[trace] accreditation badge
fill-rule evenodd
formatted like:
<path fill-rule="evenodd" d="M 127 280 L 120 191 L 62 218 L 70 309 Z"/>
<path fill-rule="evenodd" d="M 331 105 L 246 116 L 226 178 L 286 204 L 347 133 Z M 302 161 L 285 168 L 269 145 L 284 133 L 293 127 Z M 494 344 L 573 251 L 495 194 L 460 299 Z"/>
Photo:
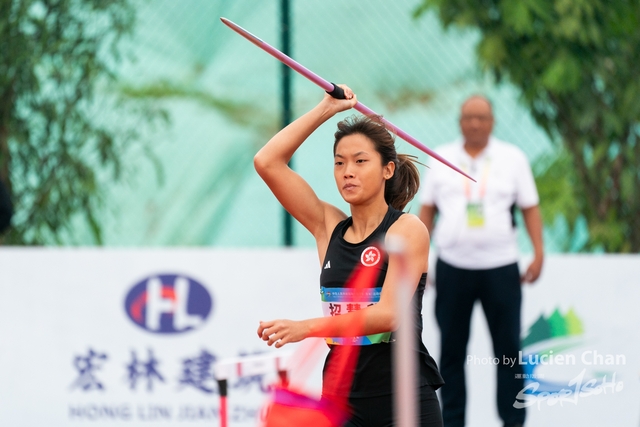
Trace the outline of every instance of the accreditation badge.
<path fill-rule="evenodd" d="M 485 221 L 483 205 L 482 203 L 467 203 L 467 226 L 471 228 L 477 228 L 484 227 Z"/>

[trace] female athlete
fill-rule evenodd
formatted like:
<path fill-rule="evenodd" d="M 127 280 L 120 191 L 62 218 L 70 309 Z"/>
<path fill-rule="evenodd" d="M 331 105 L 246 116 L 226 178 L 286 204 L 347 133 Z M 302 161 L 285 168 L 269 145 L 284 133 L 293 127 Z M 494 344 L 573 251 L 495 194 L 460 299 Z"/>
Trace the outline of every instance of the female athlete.
<path fill-rule="evenodd" d="M 337 113 L 350 109 L 358 102 L 351 88 L 341 85 L 347 99 L 337 99 L 327 94 L 318 105 L 276 134 L 255 156 L 254 163 L 256 170 L 285 209 L 315 237 L 322 270 L 320 281 L 325 317 L 297 321 L 281 319 L 259 322 L 258 335 L 271 346 L 279 347 L 311 337 L 325 337 L 330 347 L 323 375 L 323 395 L 347 395 L 352 416 L 345 426 L 393 426 L 392 369 L 391 355 L 394 345 L 393 332 L 398 327 L 395 305 L 400 263 L 397 255 L 383 251 L 386 235 L 399 235 L 405 243 L 405 273 L 415 288 L 411 307 L 405 308 L 414 312 L 414 326 L 419 364 L 420 426 L 442 427 L 440 408 L 435 391 L 443 382 L 435 363 L 422 342 L 422 320 L 421 311 L 428 264 L 429 236 L 427 229 L 416 215 L 401 212 L 419 189 L 419 175 L 413 157 L 396 153 L 393 137 L 377 117 L 350 117 L 339 123 L 334 142 L 334 176 L 339 192 L 350 208 L 350 217 L 334 206 L 319 199 L 309 185 L 288 166 L 288 162 L 299 147 L 319 126 Z M 380 272 L 365 301 L 355 301 L 344 286 L 353 271 L 360 265 L 378 268 Z M 326 367 L 348 345 L 359 345 L 359 353 L 352 383 L 345 385 Z M 363 326 L 355 335 L 350 327 L 355 322 Z"/>

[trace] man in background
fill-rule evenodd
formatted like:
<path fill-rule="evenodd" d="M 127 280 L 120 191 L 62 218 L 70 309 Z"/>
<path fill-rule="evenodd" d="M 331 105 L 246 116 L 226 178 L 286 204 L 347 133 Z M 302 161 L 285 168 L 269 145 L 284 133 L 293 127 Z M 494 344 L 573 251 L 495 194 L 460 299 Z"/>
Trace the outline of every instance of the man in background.
<path fill-rule="evenodd" d="M 522 365 L 501 362 L 505 360 L 517 360 L 520 345 L 521 283 L 532 283 L 539 277 L 543 262 L 542 223 L 538 206 L 538 195 L 530 166 L 524 154 L 515 146 L 501 141 L 491 136 L 494 120 L 491 103 L 483 96 L 472 96 L 463 103 L 460 116 L 461 140 L 439 147 L 437 152 L 476 179 L 477 184 L 435 161 L 427 171 L 420 197 L 421 205 L 420 217 L 431 233 L 436 222 L 433 238 L 438 256 L 435 272 L 436 297 L 435 312 L 441 335 L 440 370 L 446 384 L 441 388 L 444 427 L 464 427 L 466 401 L 465 368 L 472 310 L 477 299 L 481 302 L 491 334 L 495 356 L 501 361 L 497 368 L 497 403 L 499 416 L 507 427 L 523 426 L 525 418 L 525 410 L 512 407 L 517 395 L 524 387 Z M 520 208 L 534 251 L 534 259 L 522 276 L 518 268 L 518 252 L 514 212 L 516 207 Z"/>

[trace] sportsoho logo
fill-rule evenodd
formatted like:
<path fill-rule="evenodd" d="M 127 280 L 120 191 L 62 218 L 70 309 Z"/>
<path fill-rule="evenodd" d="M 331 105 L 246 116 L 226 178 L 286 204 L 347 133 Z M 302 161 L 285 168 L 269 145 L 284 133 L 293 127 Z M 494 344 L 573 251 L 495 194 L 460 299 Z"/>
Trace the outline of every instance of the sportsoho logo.
<path fill-rule="evenodd" d="M 202 325 L 211 312 L 212 308 L 212 297 L 204 286 L 193 279 L 183 275 L 161 274 L 148 277 L 133 286 L 128 293 L 125 300 L 125 310 L 129 318 L 137 325 L 150 332 L 168 334 L 181 333 L 197 328 Z"/>

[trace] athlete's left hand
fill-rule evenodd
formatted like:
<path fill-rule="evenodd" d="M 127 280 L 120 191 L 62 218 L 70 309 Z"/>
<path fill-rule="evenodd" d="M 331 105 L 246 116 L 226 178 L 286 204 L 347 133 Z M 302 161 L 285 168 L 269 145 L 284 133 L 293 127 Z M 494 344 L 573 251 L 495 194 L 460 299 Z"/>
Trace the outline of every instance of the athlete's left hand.
<path fill-rule="evenodd" d="M 270 346 L 274 344 L 277 349 L 288 343 L 298 342 L 304 339 L 308 336 L 308 329 L 302 321 L 294 321 L 283 319 L 278 320 L 266 321 L 260 321 L 258 331 L 258 336 Z"/>

